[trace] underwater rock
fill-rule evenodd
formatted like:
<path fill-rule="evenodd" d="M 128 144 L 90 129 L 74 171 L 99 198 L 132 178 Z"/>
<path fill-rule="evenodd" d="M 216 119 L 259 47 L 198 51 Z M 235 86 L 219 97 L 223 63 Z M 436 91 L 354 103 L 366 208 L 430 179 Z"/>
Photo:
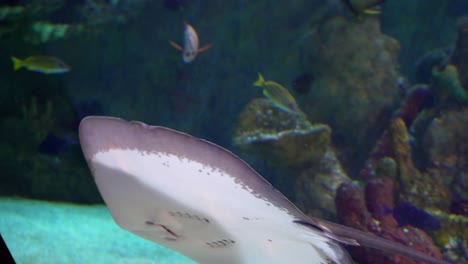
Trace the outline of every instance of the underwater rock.
<path fill-rule="evenodd" d="M 321 124 L 311 124 L 303 115 L 292 115 L 277 108 L 275 104 L 267 99 L 255 99 L 248 104 L 239 115 L 238 121 L 234 131 L 233 140 L 233 144 L 255 152 L 259 152 L 269 160 L 275 163 L 287 166 L 298 166 L 306 162 L 317 162 L 324 156 L 330 145 L 330 138 L 331 130 L 327 125 Z"/>
<path fill-rule="evenodd" d="M 420 83 L 429 84 L 432 78 L 432 69 L 435 67 L 442 67 L 447 64 L 448 61 L 452 52 L 452 48 L 443 48 L 432 51 L 426 54 L 415 62 L 415 69 L 414 78 L 416 83 Z"/>
<path fill-rule="evenodd" d="M 305 213 L 311 216 L 330 219 L 336 218 L 336 210 L 334 201 L 337 189 L 344 183 L 351 183 L 351 179 L 345 173 L 333 150 L 331 148 L 322 158 L 319 164 L 314 165 L 309 163 L 310 167 L 300 170 L 294 185 L 294 190 L 295 204 Z"/>
<path fill-rule="evenodd" d="M 451 58 L 451 62 L 457 67 L 460 78 L 460 84 L 468 94 L 468 15 L 459 19 L 457 24 L 458 28 L 458 36 L 457 40 L 453 54 Z"/>
<path fill-rule="evenodd" d="M 434 118 L 426 129 L 422 139 L 422 148 L 428 161 L 428 168 L 430 172 L 437 175 L 445 181 L 447 185 L 451 185 L 451 190 L 453 194 L 452 202 L 457 203 L 468 201 L 468 134 L 468 108 L 465 108 L 461 111 L 452 110 L 443 112 L 436 118 Z"/>
<path fill-rule="evenodd" d="M 468 93 L 463 87 L 460 82 L 460 78 L 458 68 L 451 64 L 445 66 L 440 68 L 434 68 L 432 72 L 433 74 L 433 81 L 431 85 L 431 89 L 436 95 L 439 101 L 444 101 L 448 99 L 452 98 L 461 103 L 468 103 Z"/>
<path fill-rule="evenodd" d="M 438 168 L 459 168 L 459 172 L 463 172 L 463 169 L 468 169 L 468 164 L 466 164 L 466 157 L 468 157 L 468 134 L 466 133 L 468 130 L 468 108 L 466 108 L 462 111 L 448 111 L 444 112 L 438 117 L 432 120 L 427 129 L 423 139 L 425 151 L 432 165 Z"/>
<path fill-rule="evenodd" d="M 390 111 L 398 98 L 398 92 L 397 85 L 400 74 L 398 70 L 398 56 L 400 48 L 398 41 L 386 35 L 381 32 L 379 19 L 375 17 L 366 17 L 361 21 L 352 21 L 342 17 L 332 17 L 319 24 L 315 34 L 303 42 L 303 67 L 314 73 L 314 89 L 307 95 L 312 103 L 304 105 L 303 110 L 307 115 L 312 116 L 317 120 L 328 124 L 333 128 L 334 132 L 342 135 L 346 146 L 338 156 L 349 174 L 355 174 L 365 162 L 367 153 L 371 150 L 373 143 L 377 138 L 381 127 L 390 119 Z"/>
<path fill-rule="evenodd" d="M 331 136 L 331 130 L 326 124 L 311 124 L 304 115 L 294 115 L 281 110 L 270 100 L 261 98 L 252 100 L 240 113 L 233 137 L 233 143 L 241 148 L 258 154 L 277 166 L 294 170 L 292 177 L 288 178 L 288 182 L 293 183 L 295 202 L 304 212 L 319 216 L 331 217 L 335 215 L 334 199 L 336 190 L 340 184 L 350 181 L 339 163 L 333 150 L 330 146 Z M 310 211 L 318 208 L 318 211 Z"/>

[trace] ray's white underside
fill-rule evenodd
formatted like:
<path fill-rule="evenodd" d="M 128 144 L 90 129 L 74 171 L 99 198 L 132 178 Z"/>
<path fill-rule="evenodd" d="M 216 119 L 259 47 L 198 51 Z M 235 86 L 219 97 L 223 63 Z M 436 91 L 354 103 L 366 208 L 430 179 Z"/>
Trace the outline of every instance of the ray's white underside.
<path fill-rule="evenodd" d="M 218 168 L 205 165 L 193 160 L 161 152 L 143 152 L 136 149 L 125 149 L 114 148 L 95 153 L 91 160 L 92 170 L 98 187 L 115 220 L 121 227 L 152 241 L 180 252 L 201 263 L 334 263 L 349 263 L 345 252 L 339 246 L 322 236 L 293 223 L 295 219 L 286 209 L 275 206 L 240 182 L 233 176 Z"/>

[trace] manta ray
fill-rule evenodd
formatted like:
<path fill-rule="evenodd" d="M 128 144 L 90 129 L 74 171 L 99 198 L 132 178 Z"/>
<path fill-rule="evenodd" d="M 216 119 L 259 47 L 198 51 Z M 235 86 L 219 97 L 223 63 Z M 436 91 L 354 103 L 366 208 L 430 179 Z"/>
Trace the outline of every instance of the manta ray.
<path fill-rule="evenodd" d="M 139 236 L 175 250 L 200 263 L 286 263 L 349 264 L 354 263 L 342 245 L 369 247 L 404 256 L 428 263 L 447 263 L 406 246 L 338 224 L 307 216 L 246 163 L 229 151 L 212 143 L 172 129 L 112 117 L 90 116 L 82 120 L 79 129 L 80 142 L 84 155 L 99 191 L 115 222 L 121 227 Z"/>

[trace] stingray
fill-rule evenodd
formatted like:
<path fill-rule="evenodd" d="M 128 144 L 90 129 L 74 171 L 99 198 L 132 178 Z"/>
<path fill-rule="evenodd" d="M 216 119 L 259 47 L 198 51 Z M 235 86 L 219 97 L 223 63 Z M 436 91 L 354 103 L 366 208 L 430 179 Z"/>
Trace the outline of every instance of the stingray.
<path fill-rule="evenodd" d="M 148 125 L 141 122 L 129 122 L 119 118 L 92 116 L 84 119 L 79 126 L 80 143 L 86 160 L 102 197 L 116 223 L 122 228 L 142 237 L 179 252 L 200 263 L 353 263 L 343 245 L 369 247 L 431 263 L 446 263 L 409 247 L 338 224 L 307 216 L 246 163 L 229 151 L 210 142 L 168 128 Z"/>

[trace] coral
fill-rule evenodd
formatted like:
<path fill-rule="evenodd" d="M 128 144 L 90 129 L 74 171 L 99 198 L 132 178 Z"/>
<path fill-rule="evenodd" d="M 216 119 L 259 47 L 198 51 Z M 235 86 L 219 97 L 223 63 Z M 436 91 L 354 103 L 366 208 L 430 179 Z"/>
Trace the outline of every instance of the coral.
<path fill-rule="evenodd" d="M 397 70 L 398 64 L 397 60 L 400 47 L 398 42 L 380 31 L 380 23 L 377 17 L 365 17 L 361 22 L 351 21 L 343 17 L 332 17 L 325 20 L 317 26 L 316 33 L 304 42 L 303 63 L 305 68 L 314 76 L 314 88 L 307 96 L 311 103 L 304 105 L 303 110 L 307 115 L 312 116 L 319 122 L 328 123 L 333 129 L 334 133 L 341 136 L 347 148 L 338 149 L 342 151 L 339 156 L 347 171 L 352 174 L 362 166 L 371 147 L 371 143 L 378 137 L 379 129 L 390 117 L 390 111 L 398 98 L 397 82 L 400 75 Z"/>
<path fill-rule="evenodd" d="M 364 231 L 369 232 L 402 244 L 410 246 L 413 248 L 429 254 L 440 259 L 440 251 L 433 243 L 432 239 L 423 231 L 417 228 L 411 226 L 399 227 L 392 215 L 385 211 L 393 207 L 393 183 L 391 179 L 387 177 L 377 177 L 366 184 L 365 191 L 365 195 L 359 186 L 351 183 L 340 186 L 335 199 L 338 216 L 340 222 L 348 226 Z M 352 248 L 349 249 L 352 256 L 359 261 L 365 263 L 383 263 L 387 264 L 402 263 L 419 263 L 419 262 L 399 256 L 391 255 L 387 255 L 374 250 L 363 248 Z"/>
<path fill-rule="evenodd" d="M 440 245 L 444 259 L 454 263 L 466 263 L 468 260 L 468 229 L 466 228 L 468 225 L 468 217 L 459 215 L 449 214 L 439 210 L 428 210 L 432 215 L 436 216 L 442 225 L 441 229 L 436 231 L 430 232 L 436 244 Z"/>
<path fill-rule="evenodd" d="M 413 96 L 410 93 L 400 109 L 394 113 L 394 117 L 388 128 L 382 135 L 370 156 L 366 166 L 361 172 L 361 180 L 367 181 L 366 196 L 372 196 L 366 206 L 378 221 L 389 221 L 389 219 L 378 218 L 375 213 L 381 212 L 392 204 L 392 199 L 386 198 L 392 185 L 386 184 L 388 189 L 382 188 L 382 184 L 375 185 L 375 181 L 382 181 L 377 176 L 388 176 L 395 182 L 396 196 L 397 202 L 409 201 L 436 218 L 441 224 L 442 228 L 438 231 L 433 231 L 429 234 L 434 238 L 435 243 L 442 248 L 444 259 L 463 262 L 467 256 L 464 226 L 466 226 L 465 208 L 468 200 L 468 183 L 466 175 L 467 168 L 466 157 L 468 153 L 468 139 L 466 139 L 467 109 L 457 110 L 448 110 L 437 113 L 433 110 L 425 111 L 420 111 L 420 104 L 407 106 Z M 425 160 L 420 170 L 413 163 L 413 150 L 411 144 L 411 139 L 406 124 L 418 127 L 413 135 L 416 142 L 420 147 L 419 159 Z M 412 91 L 425 95 L 428 90 L 424 86 Z M 457 213 L 462 215 L 448 214 L 450 212 Z M 416 95 L 415 99 L 422 99 Z M 367 253 L 360 252 L 367 257 Z"/>
<path fill-rule="evenodd" d="M 368 180 L 375 176 L 378 165 L 383 158 L 390 158 L 395 161 L 398 169 L 396 176 L 398 184 L 397 188 L 399 191 L 398 201 L 408 201 L 420 208 L 439 208 L 447 211 L 450 205 L 451 193 L 447 186 L 443 181 L 442 178 L 428 172 L 424 173 L 420 171 L 414 166 L 412 156 L 412 150 L 410 142 L 410 136 L 404 120 L 400 117 L 395 117 L 391 122 L 387 130 L 384 132 L 374 148 L 365 166 L 360 173 L 361 180 Z"/>
<path fill-rule="evenodd" d="M 399 191 L 398 190 L 399 196 L 398 197 L 399 201 L 408 201 L 420 208 L 426 208 L 430 207 L 437 208 L 447 211 L 450 205 L 451 193 L 443 182 L 441 178 L 437 177 L 429 173 L 422 173 L 415 167 L 412 160 L 411 149 L 408 132 L 404 121 L 400 118 L 396 118 L 391 123 L 389 127 L 389 131 L 392 142 L 392 146 L 394 154 L 394 158 L 398 165 L 399 171 L 398 175 Z"/>
<path fill-rule="evenodd" d="M 397 110 L 393 116 L 402 118 L 406 126 L 410 127 L 420 112 L 424 109 L 429 107 L 433 105 L 433 97 L 432 93 L 429 88 L 425 85 L 416 85 L 411 87 L 398 110 Z"/>

